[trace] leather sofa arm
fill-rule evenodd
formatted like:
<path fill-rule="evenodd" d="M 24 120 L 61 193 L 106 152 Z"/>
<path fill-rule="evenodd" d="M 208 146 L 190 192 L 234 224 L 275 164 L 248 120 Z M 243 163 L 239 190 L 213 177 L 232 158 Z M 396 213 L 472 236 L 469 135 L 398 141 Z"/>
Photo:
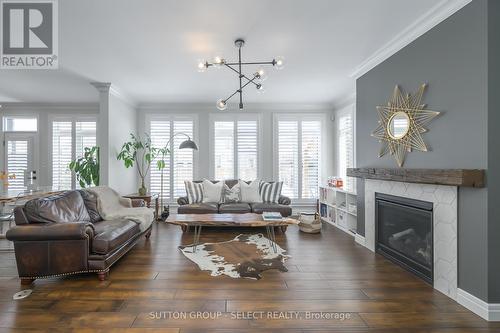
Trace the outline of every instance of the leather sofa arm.
<path fill-rule="evenodd" d="M 282 205 L 289 205 L 291 204 L 291 200 L 290 198 L 286 196 L 280 195 L 279 200 L 278 198 L 278 203 Z"/>
<path fill-rule="evenodd" d="M 180 205 L 180 206 L 189 204 L 189 202 L 187 196 L 183 196 L 185 197 L 179 197 L 177 200 L 178 205 Z"/>
<path fill-rule="evenodd" d="M 95 231 L 93 225 L 89 222 L 67 222 L 63 223 L 36 223 L 18 226 L 13 227 L 7 231 L 6 236 L 7 239 L 13 241 L 41 241 L 64 240 L 80 240 L 88 238 L 92 239 Z"/>

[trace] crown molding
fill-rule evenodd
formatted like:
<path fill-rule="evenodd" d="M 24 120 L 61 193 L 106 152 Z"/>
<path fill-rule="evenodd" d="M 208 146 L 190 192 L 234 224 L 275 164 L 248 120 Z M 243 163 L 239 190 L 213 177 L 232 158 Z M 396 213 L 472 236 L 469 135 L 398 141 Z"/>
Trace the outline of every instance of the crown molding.
<path fill-rule="evenodd" d="M 8 102 L 0 104 L 0 111 L 50 111 L 59 111 L 57 112 L 66 111 L 98 111 L 99 107 L 98 103 L 92 102 L 83 102 L 79 103 L 77 102 L 63 103 L 65 102 L 57 103 L 35 102 Z"/>
<path fill-rule="evenodd" d="M 90 84 L 96 88 L 100 93 L 107 93 L 109 92 L 111 87 L 111 83 L 109 82 L 90 82 Z"/>
<path fill-rule="evenodd" d="M 334 110 L 339 110 L 347 106 L 354 104 L 356 101 L 356 93 L 354 90 L 354 92 L 347 94 L 340 98 L 336 100 L 336 101 L 333 105 Z"/>
<path fill-rule="evenodd" d="M 269 112 L 278 111 L 288 112 L 319 111 L 329 111 L 333 109 L 332 105 L 328 103 L 316 103 L 318 104 L 310 103 L 246 103 L 244 110 L 239 110 L 235 103 L 235 106 L 231 105 L 227 110 L 221 111 L 217 109 L 214 103 L 146 103 L 142 104 L 139 104 L 138 109 L 141 111 L 165 111 L 188 112 L 197 112 L 201 111 L 219 113 L 223 114 L 226 113 L 245 113 L 271 111 Z"/>
<path fill-rule="evenodd" d="M 440 23 L 471 2 L 473 0 L 443 0 L 439 2 L 428 11 L 399 33 L 392 39 L 376 51 L 359 65 L 355 69 L 350 75 L 350 77 L 357 79 L 390 57 Z"/>

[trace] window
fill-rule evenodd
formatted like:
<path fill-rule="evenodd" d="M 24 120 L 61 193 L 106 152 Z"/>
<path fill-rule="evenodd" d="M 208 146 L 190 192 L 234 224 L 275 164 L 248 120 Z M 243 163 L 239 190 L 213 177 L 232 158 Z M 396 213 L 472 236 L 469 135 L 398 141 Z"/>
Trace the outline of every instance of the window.
<path fill-rule="evenodd" d="M 5 135 L 5 169 L 8 175 L 14 175 L 16 178 L 7 179 L 8 187 L 9 190 L 26 190 L 25 176 L 25 172 L 34 171 L 33 158 L 33 146 L 35 138 L 35 134 L 7 133 Z"/>
<path fill-rule="evenodd" d="M 215 179 L 237 179 L 252 180 L 257 178 L 259 173 L 258 160 L 258 121 L 255 117 L 252 116 L 248 117 L 238 117 L 241 119 L 225 120 L 229 117 L 217 117 L 213 122 L 213 174 Z"/>
<path fill-rule="evenodd" d="M 173 200 L 178 197 L 185 195 L 184 180 L 193 180 L 194 174 L 194 151 L 190 149 L 178 149 L 180 144 L 188 138 L 182 134 L 187 135 L 193 139 L 194 135 L 194 121 L 191 119 L 183 119 L 158 118 L 149 120 L 149 133 L 151 137 L 152 145 L 157 148 L 163 148 L 170 141 L 169 146 L 171 154 L 165 157 L 166 166 L 163 170 L 163 198 L 167 200 Z M 157 168 L 156 164 L 159 159 L 159 157 L 152 162 L 150 173 L 150 190 L 157 193 L 161 193 L 162 176 L 162 172 Z"/>
<path fill-rule="evenodd" d="M 28 116 L 8 116 L 3 118 L 3 131 L 8 132 L 35 132 L 38 130 L 37 125 L 37 118 Z"/>
<path fill-rule="evenodd" d="M 230 179 L 235 178 L 234 139 L 235 134 L 234 131 L 234 122 L 224 122 L 218 121 L 214 123 L 214 151 L 215 173 L 214 175 L 215 179 Z"/>
<path fill-rule="evenodd" d="M 354 191 L 354 179 L 346 176 L 347 168 L 350 168 L 354 166 L 354 136 L 353 115 L 350 110 L 347 112 L 343 112 L 338 115 L 337 132 L 337 140 L 338 148 L 337 146 L 338 156 L 337 160 L 338 162 L 338 174 L 344 181 L 344 188 L 350 191 Z"/>
<path fill-rule="evenodd" d="M 55 188 L 68 189 L 72 188 L 72 176 L 68 166 L 72 159 L 72 121 L 54 121 L 52 124 L 52 186 Z"/>
<path fill-rule="evenodd" d="M 79 184 L 77 184 L 75 175 L 69 170 L 69 165 L 71 161 L 83 156 L 85 147 L 91 147 L 96 145 L 96 121 L 90 121 L 86 120 L 82 121 L 68 119 L 52 120 L 52 186 L 61 189 L 80 188 Z"/>
<path fill-rule="evenodd" d="M 277 116 L 275 135 L 275 158 L 277 158 L 275 165 L 278 180 L 283 181 L 283 186 L 282 193 L 285 195 L 295 199 L 314 199 L 318 197 L 318 188 L 320 179 L 321 161 L 321 146 L 322 124 L 321 116 L 315 117 L 287 116 Z"/>

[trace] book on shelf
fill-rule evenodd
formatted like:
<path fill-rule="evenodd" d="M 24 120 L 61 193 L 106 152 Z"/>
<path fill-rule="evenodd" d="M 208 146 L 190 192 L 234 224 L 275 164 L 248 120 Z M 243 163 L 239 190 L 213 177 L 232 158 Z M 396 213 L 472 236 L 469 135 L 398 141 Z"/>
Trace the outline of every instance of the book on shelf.
<path fill-rule="evenodd" d="M 262 215 L 263 220 L 266 221 L 278 221 L 283 219 L 281 213 L 277 212 L 263 212 Z"/>

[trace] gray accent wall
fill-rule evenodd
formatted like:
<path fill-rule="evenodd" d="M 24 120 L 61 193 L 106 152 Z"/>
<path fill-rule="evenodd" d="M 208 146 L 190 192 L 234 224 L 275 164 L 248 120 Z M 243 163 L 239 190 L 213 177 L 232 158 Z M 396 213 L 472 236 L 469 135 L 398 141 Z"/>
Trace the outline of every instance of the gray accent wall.
<path fill-rule="evenodd" d="M 496 0 L 490 0 L 488 4 L 488 106 L 489 110 L 488 127 L 488 208 L 488 218 L 489 222 L 488 233 L 488 251 L 489 285 L 488 294 L 489 296 L 488 303 L 500 303 L 500 133 L 499 129 L 500 121 L 500 101 L 499 97 L 500 89 L 500 1 Z"/>
<path fill-rule="evenodd" d="M 357 167 L 398 167 L 391 155 L 378 158 L 379 142 L 370 135 L 377 125 L 376 105 L 386 105 L 396 84 L 409 93 L 416 92 L 420 84 L 429 83 L 424 100 L 430 110 L 443 111 L 441 115 L 428 125 L 429 132 L 422 136 L 430 148 L 429 152 L 413 152 L 407 155 L 405 168 L 469 168 L 488 169 L 488 47 L 487 0 L 475 0 L 357 80 L 356 137 L 356 155 Z M 459 188 L 459 240 L 459 287 L 484 300 L 488 299 L 488 216 L 488 189 Z M 364 233 L 364 218 L 361 214 L 358 219 L 358 229 Z M 357 211 L 364 211 L 361 184 L 358 188 L 361 204 Z"/>

